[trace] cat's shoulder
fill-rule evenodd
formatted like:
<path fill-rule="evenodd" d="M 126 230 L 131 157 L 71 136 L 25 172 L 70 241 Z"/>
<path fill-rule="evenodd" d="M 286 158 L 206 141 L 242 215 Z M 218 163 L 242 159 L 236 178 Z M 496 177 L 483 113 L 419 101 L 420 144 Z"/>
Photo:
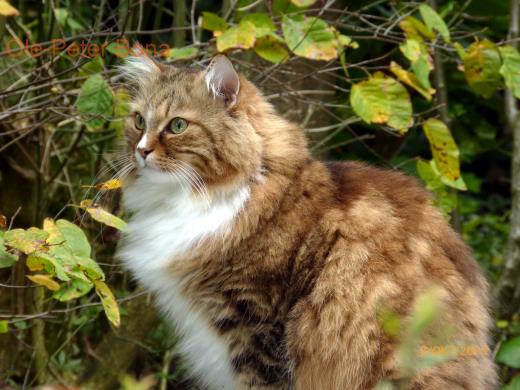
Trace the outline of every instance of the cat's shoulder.
<path fill-rule="evenodd" d="M 324 163 L 328 171 L 335 190 L 335 197 L 344 204 L 349 204 L 362 198 L 371 198 L 373 199 L 384 198 L 394 206 L 403 209 L 408 209 L 412 207 L 423 207 L 431 204 L 432 200 L 431 193 L 415 178 L 407 175 L 400 171 L 393 169 L 387 169 L 355 161 L 350 161 L 346 162 L 326 162 Z"/>

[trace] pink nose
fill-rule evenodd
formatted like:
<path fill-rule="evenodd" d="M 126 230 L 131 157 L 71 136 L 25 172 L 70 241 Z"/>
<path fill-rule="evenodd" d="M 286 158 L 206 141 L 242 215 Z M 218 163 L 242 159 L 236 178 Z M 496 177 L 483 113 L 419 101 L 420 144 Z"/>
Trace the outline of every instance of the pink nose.
<path fill-rule="evenodd" d="M 143 148 L 138 147 L 137 150 L 140 155 L 143 159 L 147 159 L 146 158 L 149 154 L 153 152 L 153 149 L 149 149 Z"/>

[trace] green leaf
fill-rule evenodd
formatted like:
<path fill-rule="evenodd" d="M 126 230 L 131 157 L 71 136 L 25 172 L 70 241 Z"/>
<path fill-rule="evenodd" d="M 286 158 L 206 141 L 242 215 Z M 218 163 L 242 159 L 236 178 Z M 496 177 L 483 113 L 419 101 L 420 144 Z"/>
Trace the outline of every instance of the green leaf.
<path fill-rule="evenodd" d="M 501 363 L 505 364 L 510 367 L 516 368 L 520 368 L 520 336 L 517 336 L 503 343 L 500 348 L 497 355 L 496 360 Z"/>
<path fill-rule="evenodd" d="M 60 285 L 49 276 L 47 275 L 39 274 L 35 274 L 37 275 L 27 275 L 26 277 L 33 282 L 39 285 L 47 287 L 49 290 L 53 291 L 57 291 L 60 287 Z"/>
<path fill-rule="evenodd" d="M 338 42 L 336 38 L 336 31 L 323 20 L 318 18 L 299 15 L 291 17 L 284 16 L 282 23 L 282 29 L 285 40 L 289 49 L 297 55 L 303 57 L 316 60 L 331 60 L 337 58 L 338 54 Z"/>
<path fill-rule="evenodd" d="M 226 30 L 228 26 L 227 22 L 222 18 L 215 14 L 210 12 L 202 12 L 202 28 L 207 30 L 221 32 Z"/>
<path fill-rule="evenodd" d="M 250 14 L 247 14 L 240 20 L 250 22 L 255 26 L 255 34 L 256 38 L 264 37 L 265 36 L 276 31 L 276 28 L 268 14 L 262 13 L 254 13 Z"/>
<path fill-rule="evenodd" d="M 300 11 L 300 9 L 293 4 L 290 0 L 273 0 L 272 5 L 272 10 L 273 14 L 278 16 L 291 13 Z"/>
<path fill-rule="evenodd" d="M 423 129 L 425 134 L 429 141 L 433 157 L 438 168 L 442 176 L 444 176 L 450 180 L 455 181 L 460 178 L 460 171 L 459 150 L 447 126 L 441 121 L 437 119 L 431 118 L 423 123 Z"/>
<path fill-rule="evenodd" d="M 4 232 L 0 230 L 0 268 L 4 268 L 11 267 L 18 259 L 18 257 L 8 252 L 4 245 L 5 243 L 3 236 L 4 236 Z"/>
<path fill-rule="evenodd" d="M 503 77 L 505 81 L 506 86 L 510 89 L 515 97 L 520 99 L 520 55 L 517 49 L 511 46 L 504 46 L 498 48 L 502 58 L 503 63 L 500 69 L 500 73 Z"/>
<path fill-rule="evenodd" d="M 499 390 L 520 390 L 520 375 L 517 375 L 506 385 L 500 388 L 502 389 Z"/>
<path fill-rule="evenodd" d="M 230 28 L 217 37 L 216 41 L 218 51 L 222 52 L 226 51 L 230 49 L 248 49 L 253 47 L 255 43 L 255 28 L 254 24 L 248 21 L 241 21 L 238 25 Z"/>
<path fill-rule="evenodd" d="M 104 71 L 104 64 L 102 56 L 96 56 L 84 64 L 79 70 L 80 75 L 83 76 L 91 76 L 89 75 L 100 73 Z"/>
<path fill-rule="evenodd" d="M 87 238 L 82 230 L 76 225 L 66 220 L 61 219 L 56 222 L 56 226 L 62 237 L 65 239 L 67 247 L 71 249 L 72 253 L 76 256 L 81 257 L 90 257 L 91 253 L 91 248 Z"/>
<path fill-rule="evenodd" d="M 91 280 L 104 280 L 105 276 L 103 271 L 95 261 L 89 258 L 83 257 L 77 257 L 76 260 L 80 269 L 86 273 Z"/>
<path fill-rule="evenodd" d="M 29 254 L 36 251 L 40 249 L 45 245 L 45 241 L 48 237 L 48 233 L 40 229 L 32 227 L 27 230 L 19 229 L 15 229 L 4 232 L 4 239 L 6 244 L 11 247 L 17 249 L 25 254 Z"/>
<path fill-rule="evenodd" d="M 126 222 L 116 216 L 112 214 L 100 207 L 89 206 L 84 209 L 91 215 L 91 217 L 95 220 L 104 224 L 115 228 L 119 230 L 123 230 L 126 226 Z"/>
<path fill-rule="evenodd" d="M 292 3 L 296 6 L 301 8 L 306 7 L 308 7 L 312 5 L 317 1 L 315 0 L 291 0 Z"/>
<path fill-rule="evenodd" d="M 111 116 L 113 108 L 113 97 L 112 92 L 108 84 L 101 75 L 97 74 L 91 76 L 86 80 L 81 88 L 78 98 L 75 104 L 77 109 L 85 118 L 86 124 L 88 128 L 94 130 L 103 126 L 107 119 Z"/>
<path fill-rule="evenodd" d="M 415 75 L 415 74 L 409 72 L 404 69 L 398 64 L 392 61 L 390 65 L 390 69 L 397 77 L 400 81 L 406 84 L 414 89 L 418 92 L 429 101 L 431 101 L 433 92 L 434 94 L 436 90 L 432 88 L 428 89 L 423 87 Z"/>
<path fill-rule="evenodd" d="M 120 317 L 119 308 L 117 303 L 112 292 L 104 282 L 100 281 L 94 281 L 96 292 L 100 298 L 106 315 L 108 319 L 114 326 L 118 327 L 120 324 Z"/>
<path fill-rule="evenodd" d="M 432 59 L 424 42 L 416 39 L 410 38 L 400 45 L 400 50 L 411 63 L 412 70 L 423 88 L 428 90 L 432 90 L 429 78 L 430 71 L 433 69 Z"/>
<path fill-rule="evenodd" d="M 0 320 L 0 334 L 3 334 L 8 333 L 9 328 L 7 320 Z"/>
<path fill-rule="evenodd" d="M 430 163 L 421 159 L 418 159 L 416 165 L 416 169 L 419 176 L 424 182 L 427 188 L 433 192 L 436 192 L 444 189 L 444 185 L 441 179 L 440 173 L 434 169 Z"/>
<path fill-rule="evenodd" d="M 429 39 L 435 39 L 435 35 L 431 29 L 418 19 L 414 17 L 410 16 L 407 16 L 404 20 L 410 23 L 413 27 L 420 35 Z"/>
<path fill-rule="evenodd" d="M 350 102 L 356 114 L 362 118 L 365 122 L 370 123 L 385 124 L 397 130 L 401 133 L 405 133 L 413 123 L 411 102 L 407 91 L 399 82 L 392 78 L 376 73 L 373 77 L 365 81 L 359 82 L 352 87 L 350 98 Z"/>
<path fill-rule="evenodd" d="M 433 30 L 439 32 L 445 42 L 449 43 L 451 41 L 449 29 L 442 18 L 436 11 L 426 4 L 422 3 L 419 8 L 419 11 L 423 20 L 430 30 Z"/>
<path fill-rule="evenodd" d="M 129 56 L 131 51 L 130 48 L 127 43 L 118 40 L 114 42 L 112 42 L 106 46 L 106 50 L 110 53 L 119 58 L 125 58 Z"/>
<path fill-rule="evenodd" d="M 64 266 L 70 266 L 70 264 L 61 264 L 65 262 L 61 259 L 50 254 L 42 252 L 37 252 L 28 256 L 26 264 L 30 271 L 38 271 L 45 270 L 47 273 L 52 275 L 63 281 L 69 281 L 70 279 Z"/>
<path fill-rule="evenodd" d="M 53 298 L 63 302 L 73 300 L 85 295 L 92 289 L 93 283 L 89 281 L 85 281 L 80 279 L 74 279 L 68 283 L 62 284 L 60 289 L 53 294 Z"/>
<path fill-rule="evenodd" d="M 273 63 L 281 63 L 286 61 L 289 57 L 289 53 L 282 39 L 273 34 L 271 34 L 257 39 L 255 43 L 254 49 L 257 54 L 264 59 Z"/>
<path fill-rule="evenodd" d="M 486 39 L 472 44 L 468 47 L 464 56 L 464 72 L 466 80 L 473 91 L 479 95 L 488 98 L 494 95 L 496 91 L 502 84 L 500 73 L 501 67 L 501 61 L 500 54 L 495 44 Z"/>
<path fill-rule="evenodd" d="M 198 53 L 198 48 L 194 47 L 186 47 L 182 48 L 170 48 L 167 52 L 166 57 L 172 59 L 176 60 L 180 60 L 189 59 L 195 57 Z"/>
<path fill-rule="evenodd" d="M 130 111 L 130 107 L 129 104 L 130 100 L 130 96 L 127 90 L 123 88 L 119 88 L 114 91 L 114 101 L 112 118 L 113 118 L 110 122 L 109 128 L 116 131 L 117 135 L 122 137 L 124 134 L 124 122 Z"/>

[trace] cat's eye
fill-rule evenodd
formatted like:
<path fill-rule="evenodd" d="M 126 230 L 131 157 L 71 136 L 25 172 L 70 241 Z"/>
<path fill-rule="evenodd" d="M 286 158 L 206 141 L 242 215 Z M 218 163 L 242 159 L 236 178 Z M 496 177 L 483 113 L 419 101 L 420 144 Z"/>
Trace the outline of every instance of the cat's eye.
<path fill-rule="evenodd" d="M 146 123 L 144 118 L 139 114 L 137 112 L 134 117 L 134 121 L 135 127 L 139 130 L 144 130 L 145 128 Z"/>
<path fill-rule="evenodd" d="M 188 126 L 188 121 L 182 118 L 178 117 L 176 117 L 170 122 L 169 129 L 173 134 L 179 134 L 185 131 Z"/>

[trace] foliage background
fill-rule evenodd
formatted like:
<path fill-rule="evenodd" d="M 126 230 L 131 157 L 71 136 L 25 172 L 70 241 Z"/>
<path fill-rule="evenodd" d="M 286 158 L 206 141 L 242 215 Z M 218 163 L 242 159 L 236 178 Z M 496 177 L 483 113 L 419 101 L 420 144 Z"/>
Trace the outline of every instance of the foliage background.
<path fill-rule="evenodd" d="M 516 98 L 520 93 L 520 56 L 517 50 L 520 12 L 518 0 L 450 0 L 422 2 L 391 1 L 235 0 L 99 0 L 88 2 L 78 0 L 0 1 L 0 387 L 29 388 L 42 384 L 81 385 L 94 388 L 194 388 L 174 351 L 175 337 L 160 323 L 147 294 L 139 289 L 113 258 L 119 229 L 123 228 L 117 181 L 107 182 L 120 174 L 117 152 L 128 96 L 116 68 L 127 50 L 117 45 L 119 39 L 170 49 L 162 51 L 164 61 L 202 67 L 219 51 L 227 52 L 239 69 L 260 87 L 282 114 L 301 124 L 306 131 L 315 156 L 328 159 L 359 159 L 419 176 L 435 195 L 439 206 L 471 247 L 493 286 L 495 324 L 493 355 L 499 365 L 504 388 L 520 389 L 520 258 L 520 125 Z M 71 45 L 84 43 L 105 47 L 104 55 L 79 54 Z M 69 51 L 52 51 L 52 40 L 58 39 Z"/>

